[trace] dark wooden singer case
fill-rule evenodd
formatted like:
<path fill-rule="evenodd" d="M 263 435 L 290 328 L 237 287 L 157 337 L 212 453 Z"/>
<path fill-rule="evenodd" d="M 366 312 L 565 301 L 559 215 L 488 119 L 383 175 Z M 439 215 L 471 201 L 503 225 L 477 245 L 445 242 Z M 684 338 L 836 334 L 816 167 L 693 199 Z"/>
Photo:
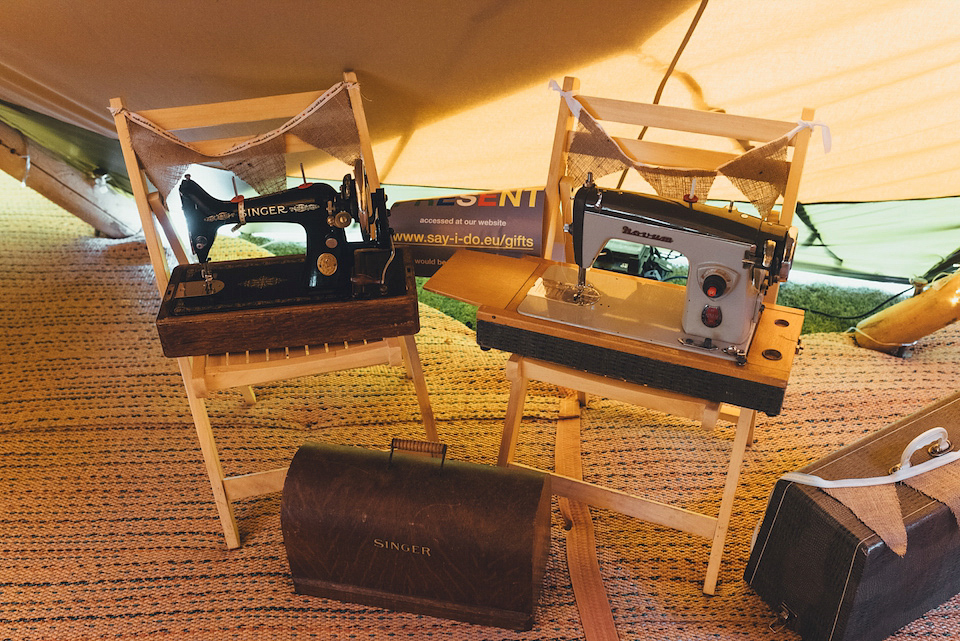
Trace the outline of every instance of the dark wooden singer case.
<path fill-rule="evenodd" d="M 745 581 L 806 641 L 879 641 L 960 592 L 960 531 L 950 508 L 899 482 L 896 487 L 908 536 L 906 556 L 899 557 L 846 507 L 819 488 L 781 480 L 776 483 L 745 570 Z M 934 427 L 945 427 L 954 446 L 960 445 L 960 395 L 949 396 L 799 471 L 832 480 L 887 475 L 907 445 L 918 435 Z M 931 457 L 922 448 L 911 460 L 915 466 Z"/>
<path fill-rule="evenodd" d="M 403 452 L 387 452 L 310 442 L 301 447 L 293 458 L 283 488 L 281 514 L 283 536 L 294 586 L 298 593 L 518 630 L 530 630 L 549 551 L 551 495 L 548 476 L 540 473 L 419 456 Z"/>

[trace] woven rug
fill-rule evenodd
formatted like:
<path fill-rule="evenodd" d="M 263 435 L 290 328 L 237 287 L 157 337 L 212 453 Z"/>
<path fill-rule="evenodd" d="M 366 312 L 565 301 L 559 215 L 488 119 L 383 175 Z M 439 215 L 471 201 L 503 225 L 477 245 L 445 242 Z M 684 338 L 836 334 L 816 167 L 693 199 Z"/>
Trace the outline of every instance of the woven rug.
<path fill-rule="evenodd" d="M 243 547 L 226 551 L 175 361 L 163 358 L 154 325 L 159 299 L 142 241 L 97 239 L 88 226 L 3 175 L 0 179 L 0 373 L 0 640 L 163 639 L 581 639 L 582 633 L 566 567 L 563 533 L 556 508 L 548 568 L 534 630 L 520 633 L 296 595 L 288 571 L 280 528 L 278 494 L 237 503 Z M 700 592 L 709 548 L 708 541 L 594 508 L 600 565 L 622 639 L 798 639 L 792 632 L 770 630 L 775 615 L 741 579 L 751 538 L 775 479 L 953 392 L 960 367 L 960 330 L 950 326 L 922 340 L 911 360 L 856 348 L 847 335 L 809 335 L 795 366 L 781 416 L 760 418 L 755 445 L 747 454 L 715 597 Z M 423 437 L 412 386 L 396 368 L 374 367 L 259 387 L 257 405 L 248 409 L 237 392 L 217 394 L 208 405 L 227 474 L 243 473 L 285 464 L 306 439 L 384 448 L 392 437 Z M 733 431 L 726 425 L 707 438 L 691 422 L 596 398 L 583 418 L 585 475 L 590 480 L 713 513 L 716 509 Z M 469 329 L 422 305 L 422 329 L 417 339 L 440 431 L 452 458 L 490 464 L 495 460 L 508 389 L 503 375 L 506 354 L 479 351 Z M 526 405 L 517 461 L 550 468 L 559 389 L 534 384 Z M 954 636 L 960 632 L 960 599 L 953 600 L 902 630 L 894 639 Z M 250 251 L 231 242 L 226 251 Z"/>

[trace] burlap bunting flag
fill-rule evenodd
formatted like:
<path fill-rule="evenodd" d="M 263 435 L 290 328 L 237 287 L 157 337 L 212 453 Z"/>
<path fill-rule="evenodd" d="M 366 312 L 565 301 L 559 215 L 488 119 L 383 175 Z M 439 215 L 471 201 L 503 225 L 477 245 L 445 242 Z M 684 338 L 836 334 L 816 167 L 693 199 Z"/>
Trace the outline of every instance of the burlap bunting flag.
<path fill-rule="evenodd" d="M 822 489 L 853 512 L 856 517 L 879 536 L 889 548 L 903 557 L 907 550 L 907 534 L 895 483 L 859 487 L 825 488 Z M 947 505 L 960 526 L 960 466 L 951 463 L 906 479 L 902 482 L 932 499 Z"/>
<path fill-rule="evenodd" d="M 960 526 L 960 466 L 949 464 L 923 474 L 906 479 L 904 483 L 931 498 L 947 505 L 951 510 L 955 518 Z"/>
<path fill-rule="evenodd" d="M 812 123 L 800 124 L 797 129 L 781 137 L 751 149 L 714 170 L 656 166 L 633 161 L 593 117 L 583 109 L 576 109 L 578 119 L 568 151 L 566 173 L 577 183 L 583 183 L 590 172 L 595 181 L 609 174 L 632 167 L 638 171 L 659 196 L 678 200 L 689 198 L 704 202 L 717 175 L 725 175 L 757 209 L 762 216 L 767 216 L 786 188 L 788 174 L 787 149 L 792 139 L 803 126 L 812 126 Z M 571 94 L 569 100 L 577 100 Z"/>
<path fill-rule="evenodd" d="M 851 510 L 857 518 L 878 535 L 888 547 L 900 556 L 904 556 L 907 549 L 907 533 L 901 513 L 899 500 L 897 496 L 895 484 L 887 484 L 862 487 L 846 488 L 823 488 L 827 493 Z"/>
<path fill-rule="evenodd" d="M 304 110 L 277 128 L 244 141 L 219 154 L 213 155 L 204 154 L 188 143 L 136 113 L 124 112 L 130 126 L 131 141 L 139 156 L 149 179 L 166 198 L 191 164 L 216 164 L 231 171 L 261 194 L 272 193 L 286 189 L 285 136 L 292 135 L 351 166 L 361 157 L 360 138 L 347 90 L 350 85 L 341 82 L 327 90 Z"/>

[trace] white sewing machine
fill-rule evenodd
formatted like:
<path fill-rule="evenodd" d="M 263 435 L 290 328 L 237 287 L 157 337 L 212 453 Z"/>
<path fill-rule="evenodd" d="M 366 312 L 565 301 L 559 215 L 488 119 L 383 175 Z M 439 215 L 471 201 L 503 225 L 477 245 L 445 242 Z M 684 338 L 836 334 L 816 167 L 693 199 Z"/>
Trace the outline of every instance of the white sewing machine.
<path fill-rule="evenodd" d="M 744 364 L 763 305 L 763 297 L 770 284 L 786 280 L 792 263 L 797 235 L 796 228 L 767 222 L 736 210 L 682 202 L 651 196 L 609 189 L 599 189 L 589 180 L 576 194 L 573 204 L 573 222 L 564 228 L 572 237 L 576 265 L 552 265 L 517 307 L 521 314 L 613 334 L 714 355 Z M 612 239 L 683 253 L 689 265 L 685 286 L 592 268 L 594 261 Z"/>

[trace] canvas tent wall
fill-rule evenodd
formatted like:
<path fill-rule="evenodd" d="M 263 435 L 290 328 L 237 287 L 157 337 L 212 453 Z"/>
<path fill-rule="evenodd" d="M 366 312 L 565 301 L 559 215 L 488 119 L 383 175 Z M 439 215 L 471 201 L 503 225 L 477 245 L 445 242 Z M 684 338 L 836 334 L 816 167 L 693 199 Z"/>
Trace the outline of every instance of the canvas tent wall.
<path fill-rule="evenodd" d="M 333 84 L 345 68 L 359 75 L 384 183 L 499 190 L 543 183 L 558 98 L 546 89 L 549 79 L 577 75 L 586 93 L 633 100 L 650 100 L 701 3 L 690 0 L 615 1 L 602 3 L 484 0 L 464 5 L 436 0 L 416 3 L 318 2 L 139 3 L 121 0 L 95 6 L 40 0 L 6 4 L 0 11 L 0 99 L 108 137 L 115 136 L 106 106 L 110 97 L 122 94 L 133 108 L 222 100 L 313 89 Z M 840 261 L 823 252 L 802 249 L 800 259 L 849 270 L 905 277 L 927 270 L 933 257 L 945 257 L 960 245 L 960 235 L 949 219 L 955 201 L 936 206 L 947 214 L 914 213 L 895 201 L 951 197 L 960 193 L 960 91 L 960 23 L 953 0 L 871 0 L 846 4 L 825 0 L 710 0 L 663 94 L 662 103 L 779 119 L 796 118 L 801 106 L 813 107 L 832 132 L 834 149 L 827 155 L 816 144 L 809 155 L 800 194 L 820 239 Z M 307 159 L 313 177 L 336 178 L 342 167 L 317 159 Z M 880 207 L 841 210 L 816 203 L 878 202 L 889 201 Z M 896 264 L 874 260 L 880 248 L 898 254 Z M 623 188 L 647 191 L 640 177 L 630 176 Z M 712 198 L 738 198 L 718 183 Z M 865 228 L 882 244 L 866 243 Z"/>

